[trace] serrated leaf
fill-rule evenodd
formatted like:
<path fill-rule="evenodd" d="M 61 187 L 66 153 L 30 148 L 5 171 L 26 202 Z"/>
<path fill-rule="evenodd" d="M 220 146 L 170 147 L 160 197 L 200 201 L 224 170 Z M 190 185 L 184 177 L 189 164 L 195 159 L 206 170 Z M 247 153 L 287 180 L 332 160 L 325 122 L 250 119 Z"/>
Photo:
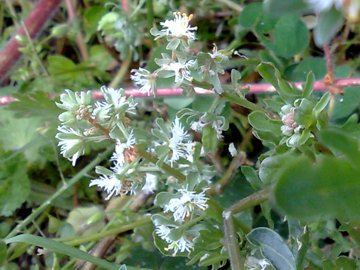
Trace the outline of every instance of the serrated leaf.
<path fill-rule="evenodd" d="M 254 229 L 246 236 L 249 242 L 254 245 L 259 247 L 263 256 L 270 261 L 273 266 L 278 270 L 296 270 L 295 259 L 289 248 L 280 236 L 274 231 L 268 228 L 259 227 Z"/>
<path fill-rule="evenodd" d="M 10 216 L 16 209 L 20 207 L 22 203 L 26 201 L 30 193 L 30 183 L 29 179 L 27 175 L 27 164 L 24 158 L 19 154 L 14 156 L 11 152 L 5 153 L 0 151 L 1 155 L 0 162 L 0 216 Z"/>

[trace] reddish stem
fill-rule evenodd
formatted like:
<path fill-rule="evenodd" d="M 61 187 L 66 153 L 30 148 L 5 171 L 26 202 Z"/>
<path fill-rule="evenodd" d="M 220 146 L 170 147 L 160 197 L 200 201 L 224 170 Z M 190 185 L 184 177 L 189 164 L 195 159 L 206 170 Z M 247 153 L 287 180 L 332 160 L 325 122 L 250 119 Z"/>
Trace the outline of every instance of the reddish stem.
<path fill-rule="evenodd" d="M 36 5 L 32 10 L 24 22 L 24 26 L 18 29 L 5 46 L 0 52 L 0 83 L 7 77 L 8 73 L 15 64 L 20 57 L 22 53 L 18 50 L 20 46 L 16 40 L 16 36 L 18 35 L 26 37 L 24 28 L 25 27 L 31 38 L 34 38 L 38 35 L 45 24 L 52 16 L 61 2 L 61 0 L 39 0 Z"/>
<path fill-rule="evenodd" d="M 275 88 L 271 84 L 263 83 L 257 84 L 244 84 L 242 88 L 248 88 L 250 89 L 248 93 L 252 94 L 263 93 L 269 92 L 267 93 L 275 92 Z M 158 88 L 157 91 L 157 97 L 172 97 L 181 96 L 183 93 L 183 89 L 179 88 Z M 335 80 L 333 86 L 342 88 L 343 87 L 356 86 L 360 86 L 360 78 L 344 78 Z M 153 98 L 153 95 L 149 96 L 138 89 L 126 89 L 125 92 L 126 96 L 131 96 L 139 98 L 147 98 L 145 97 Z M 325 84 L 323 80 L 314 82 L 314 91 L 329 91 L 329 85 Z M 0 96 L 0 105 L 6 105 L 16 100 L 16 99 L 10 96 Z M 213 95 L 215 92 L 208 90 L 197 87 L 195 91 L 197 95 Z M 99 100 L 97 99 L 102 99 L 102 95 L 100 91 L 94 89 L 93 94 L 93 98 Z M 303 82 L 296 82 L 292 84 L 298 88 L 302 89 Z M 49 97 L 54 99 L 54 96 Z"/>

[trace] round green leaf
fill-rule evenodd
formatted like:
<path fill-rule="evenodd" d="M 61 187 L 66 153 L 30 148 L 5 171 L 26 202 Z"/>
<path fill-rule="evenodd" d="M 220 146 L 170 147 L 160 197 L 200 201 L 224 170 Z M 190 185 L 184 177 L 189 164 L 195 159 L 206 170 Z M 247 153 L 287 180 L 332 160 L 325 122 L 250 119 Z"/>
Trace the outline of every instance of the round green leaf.
<path fill-rule="evenodd" d="M 308 45 L 310 36 L 308 30 L 306 26 L 298 17 L 294 16 L 284 16 L 276 23 L 273 36 L 274 38 L 273 42 L 265 44 L 271 49 L 278 55 L 284 57 L 289 58 L 297 54 L 302 52 Z"/>
<path fill-rule="evenodd" d="M 254 229 L 246 236 L 249 242 L 259 247 L 263 256 L 271 262 L 275 269 L 282 270 L 295 270 L 295 259 L 289 248 L 285 243 L 281 237 L 274 231 L 268 228 L 259 227 Z"/>
<path fill-rule="evenodd" d="M 284 164 L 284 170 L 278 174 L 278 181 L 274 189 L 274 199 L 277 207 L 288 216 L 303 220 L 316 220 L 326 218 L 336 218 L 354 221 L 360 221 L 360 214 L 359 210 L 360 206 L 360 171 L 352 166 L 348 161 L 327 156 L 319 156 L 318 162 L 314 164 L 311 161 L 304 157 L 294 160 L 289 164 Z"/>

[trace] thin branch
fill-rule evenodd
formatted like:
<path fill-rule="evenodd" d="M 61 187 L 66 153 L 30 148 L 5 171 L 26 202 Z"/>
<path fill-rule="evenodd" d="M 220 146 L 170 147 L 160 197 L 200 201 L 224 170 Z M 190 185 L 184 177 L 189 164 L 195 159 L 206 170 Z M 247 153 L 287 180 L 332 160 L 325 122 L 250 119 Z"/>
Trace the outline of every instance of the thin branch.
<path fill-rule="evenodd" d="M 225 246 L 229 254 L 230 264 L 232 270 L 240 270 L 244 269 L 244 259 L 240 253 L 238 241 L 237 234 L 235 230 L 233 218 L 233 214 L 241 212 L 247 209 L 255 206 L 265 201 L 269 198 L 270 194 L 270 188 L 266 188 L 244 198 L 232 206 L 223 211 L 224 228 L 225 242 Z"/>
<path fill-rule="evenodd" d="M 84 39 L 83 35 L 81 31 L 78 31 L 76 35 L 76 42 L 80 52 L 81 56 L 83 60 L 87 60 L 89 56 L 88 55 L 87 47 L 85 42 Z M 65 0 L 66 7 L 68 12 L 68 23 L 70 24 L 76 20 L 75 8 L 74 7 L 72 0 Z"/>
<path fill-rule="evenodd" d="M 270 84 L 264 83 L 257 84 L 244 84 L 243 87 L 244 89 L 249 88 L 249 94 L 267 93 L 271 93 L 276 91 L 274 87 Z M 182 96 L 184 91 L 180 88 L 158 88 L 157 91 L 157 97 L 171 97 Z M 338 87 L 360 86 L 360 78 L 344 78 L 335 80 L 333 86 Z M 125 95 L 134 97 L 139 98 L 153 98 L 153 96 L 149 96 L 145 93 L 137 89 L 130 88 L 125 90 Z M 328 91 L 329 87 L 322 80 L 314 82 L 314 91 Z M 11 96 L 0 96 L 0 105 L 6 105 L 17 100 Z M 195 95 L 214 95 L 214 92 L 210 90 L 199 88 L 195 88 Z M 98 100 L 102 99 L 102 94 L 99 90 L 94 90 L 92 94 L 94 99 Z M 302 89 L 303 82 L 296 82 L 292 84 L 298 88 Z M 54 98 L 55 96 L 50 97 Z"/>
<path fill-rule="evenodd" d="M 39 0 L 35 7 L 32 10 L 27 18 L 25 19 L 24 24 L 31 38 L 34 38 L 38 35 L 45 24 L 52 16 L 60 4 L 62 0 Z M 24 27 L 20 27 L 0 52 L 0 82 L 7 78 L 9 72 L 15 64 L 22 54 L 19 50 L 20 44 L 16 41 L 16 35 L 25 36 L 25 32 Z"/>

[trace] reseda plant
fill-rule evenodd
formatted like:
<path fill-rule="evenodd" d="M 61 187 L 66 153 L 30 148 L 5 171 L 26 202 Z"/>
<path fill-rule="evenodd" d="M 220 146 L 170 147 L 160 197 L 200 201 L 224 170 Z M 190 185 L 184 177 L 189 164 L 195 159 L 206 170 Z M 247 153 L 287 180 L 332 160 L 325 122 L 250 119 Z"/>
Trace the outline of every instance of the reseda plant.
<path fill-rule="evenodd" d="M 114 145 L 115 149 L 110 159 L 111 167 L 100 166 L 96 168 L 97 178 L 90 181 L 90 186 L 96 186 L 104 191 L 106 201 L 114 196 L 134 195 L 143 192 L 150 194 L 156 193 L 154 204 L 162 210 L 151 215 L 154 226 L 153 238 L 156 246 L 163 254 L 171 256 L 187 256 L 191 265 L 197 262 L 202 266 L 211 266 L 214 270 L 224 266 L 229 258 L 232 269 L 261 269 L 295 269 L 296 260 L 304 261 L 300 245 L 288 246 L 275 231 L 263 228 L 252 229 L 243 225 L 242 217 L 234 216 L 237 212 L 269 200 L 273 188 L 277 191 L 277 179 L 283 177 L 275 171 L 287 160 L 304 155 L 315 163 L 325 147 L 319 143 L 318 134 L 329 126 L 327 107 L 331 99 L 330 94 L 325 94 L 319 99 L 312 95 L 314 76 L 310 73 L 302 89 L 298 89 L 284 80 L 272 64 L 263 63 L 258 66 L 258 72 L 276 88 L 278 95 L 264 100 L 265 106 L 252 103 L 245 99 L 246 89 L 241 89 L 238 83 L 240 76 L 236 70 L 231 72 L 231 85 L 222 85 L 219 76 L 223 74 L 232 50 L 219 50 L 215 44 L 212 52 L 195 52 L 190 49 L 195 38 L 197 28 L 189 24 L 193 16 L 176 12 L 173 19 L 160 23 L 161 29 L 150 29 L 155 39 L 166 43 L 166 52 L 161 54 L 161 58 L 155 59 L 158 68 L 153 71 L 142 68 L 132 71 L 131 77 L 144 93 L 156 96 L 158 81 L 164 78 L 173 78 L 173 85 L 184 89 L 184 94 L 193 94 L 198 86 L 212 91 L 216 97 L 206 113 L 187 108 L 179 111 L 172 122 L 159 118 L 155 119 L 151 131 L 144 135 L 136 119 L 138 106 L 132 97 L 126 97 L 124 91 L 105 87 L 100 88 L 104 100 L 93 102 L 90 92 L 75 92 L 67 90 L 61 95 L 58 107 L 66 111 L 59 116 L 61 123 L 57 136 L 62 155 L 75 165 L 79 157 L 90 152 L 95 144 L 107 142 Z M 225 210 L 209 195 L 218 190 L 217 184 L 212 182 L 216 175 L 215 169 L 204 161 L 207 154 L 215 152 L 223 132 L 229 128 L 228 120 L 222 115 L 228 101 L 252 110 L 248 117 L 254 134 L 269 149 L 258 158 L 257 170 L 246 165 L 242 169 L 244 175 L 257 192 L 249 197 L 250 204 L 241 202 Z M 290 233 L 290 238 L 298 241 L 307 231 L 298 223 L 292 221 L 291 226 L 296 227 L 297 235 Z M 244 153 L 230 144 L 230 155 L 236 157 Z M 279 208 L 286 209 L 279 199 L 283 194 L 273 200 Z M 272 224 L 269 205 L 265 204 L 267 219 Z M 278 257 L 266 249 L 267 245 L 271 245 Z M 286 258 L 288 268 L 284 268 L 280 258 Z M 201 141 L 193 139 L 194 133 L 201 134 Z"/>

